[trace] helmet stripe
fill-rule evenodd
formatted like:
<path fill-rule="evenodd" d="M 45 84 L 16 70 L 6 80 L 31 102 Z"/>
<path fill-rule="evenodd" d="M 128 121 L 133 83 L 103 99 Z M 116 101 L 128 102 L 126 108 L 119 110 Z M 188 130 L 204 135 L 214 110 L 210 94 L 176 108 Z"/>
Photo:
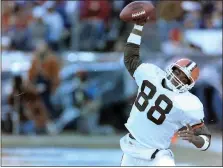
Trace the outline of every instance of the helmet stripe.
<path fill-rule="evenodd" d="M 188 67 L 187 65 L 187 69 L 192 72 L 197 66 L 198 65 L 194 62 L 192 62 Z"/>
<path fill-rule="evenodd" d="M 191 61 L 185 66 L 188 67 L 194 62 Z"/>

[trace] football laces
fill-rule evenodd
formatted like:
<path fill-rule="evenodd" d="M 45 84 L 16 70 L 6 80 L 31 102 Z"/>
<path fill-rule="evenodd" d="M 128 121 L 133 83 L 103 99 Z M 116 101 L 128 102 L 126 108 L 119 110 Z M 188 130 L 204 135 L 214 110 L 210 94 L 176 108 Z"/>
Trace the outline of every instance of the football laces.
<path fill-rule="evenodd" d="M 132 14 L 132 18 L 134 18 L 145 14 L 146 13 L 144 9 L 143 11 L 142 11 L 135 13 Z"/>

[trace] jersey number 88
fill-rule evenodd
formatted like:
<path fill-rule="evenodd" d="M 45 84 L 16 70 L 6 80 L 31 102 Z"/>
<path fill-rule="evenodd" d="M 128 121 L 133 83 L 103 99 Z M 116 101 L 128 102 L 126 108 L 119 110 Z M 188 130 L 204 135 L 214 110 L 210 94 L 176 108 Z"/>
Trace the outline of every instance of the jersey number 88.
<path fill-rule="evenodd" d="M 166 117 L 165 113 L 166 114 L 168 114 L 171 110 L 173 106 L 173 104 L 172 102 L 166 95 L 162 94 L 160 95 L 159 95 L 155 101 L 155 105 L 153 106 L 148 110 L 147 117 L 150 120 L 154 123 L 158 125 L 161 125 L 164 121 Z M 148 101 L 153 98 L 156 92 L 157 92 L 156 88 L 153 84 L 146 80 L 144 80 L 141 87 L 141 91 L 138 95 L 135 101 L 135 105 L 140 112 L 144 112 L 146 108 L 149 104 L 149 102 Z M 157 120 L 153 115 L 153 114 L 156 110 L 159 114 L 160 112 L 160 116 Z M 162 107 L 161 109 L 160 105 L 163 100 L 167 105 L 164 110 Z M 145 88 L 146 87 L 150 89 L 150 91 L 148 95 L 144 92 Z M 139 99 L 142 97 L 144 100 L 144 101 L 142 105 L 139 103 Z"/>

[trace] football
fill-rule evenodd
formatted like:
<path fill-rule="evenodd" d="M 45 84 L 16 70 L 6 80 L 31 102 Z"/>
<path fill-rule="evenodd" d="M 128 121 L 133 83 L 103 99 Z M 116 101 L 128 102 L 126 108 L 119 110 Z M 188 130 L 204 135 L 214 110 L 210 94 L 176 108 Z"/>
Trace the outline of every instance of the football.
<path fill-rule="evenodd" d="M 146 20 L 150 15 L 154 9 L 154 8 L 153 4 L 149 1 L 136 1 L 134 2 L 133 2 L 124 7 L 120 14 L 120 19 L 126 22 L 132 22 L 134 23 L 140 20 Z"/>

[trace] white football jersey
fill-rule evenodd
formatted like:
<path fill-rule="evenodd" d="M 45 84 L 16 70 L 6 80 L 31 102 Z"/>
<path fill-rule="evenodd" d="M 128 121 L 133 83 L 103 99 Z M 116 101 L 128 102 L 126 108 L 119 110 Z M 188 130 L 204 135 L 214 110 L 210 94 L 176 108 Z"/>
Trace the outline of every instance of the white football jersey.
<path fill-rule="evenodd" d="M 165 76 L 165 72 L 158 67 L 152 64 L 144 63 L 138 67 L 134 73 L 134 77 L 136 82 L 139 87 L 138 90 L 138 94 L 134 104 L 127 122 L 125 125 L 129 131 L 139 143 L 150 148 L 166 149 L 169 148 L 174 133 L 187 124 L 193 125 L 201 123 L 201 121 L 204 117 L 203 106 L 199 99 L 195 96 L 189 92 L 182 93 L 178 94 L 167 89 L 162 86 L 162 82 Z"/>

